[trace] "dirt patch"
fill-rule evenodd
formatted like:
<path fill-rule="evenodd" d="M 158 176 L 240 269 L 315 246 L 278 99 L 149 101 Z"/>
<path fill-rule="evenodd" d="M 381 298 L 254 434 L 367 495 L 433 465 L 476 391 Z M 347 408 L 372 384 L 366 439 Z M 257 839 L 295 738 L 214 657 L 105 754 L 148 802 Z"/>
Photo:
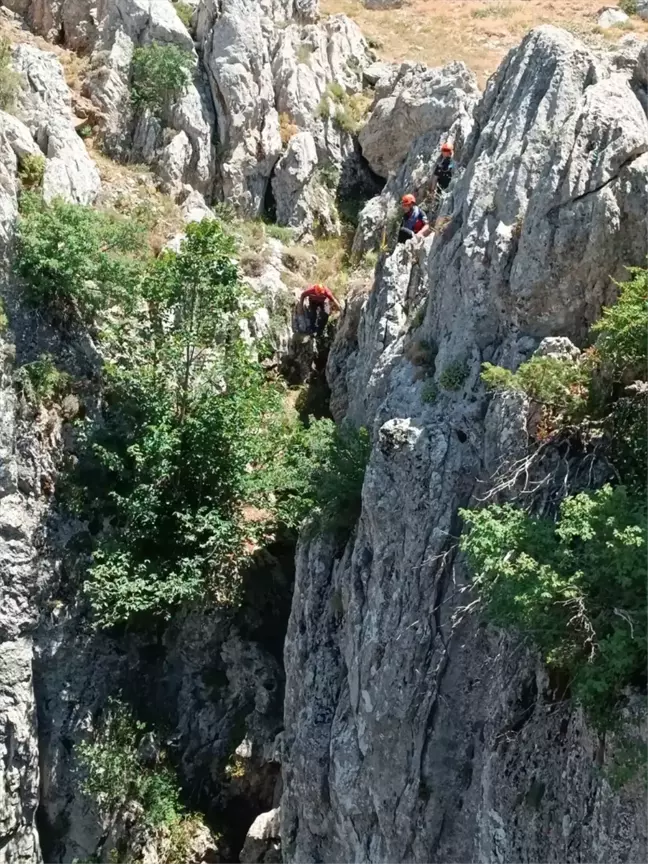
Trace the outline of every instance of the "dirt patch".
<path fill-rule="evenodd" d="M 541 24 L 555 24 L 594 44 L 603 45 L 616 41 L 631 31 L 643 38 L 648 32 L 648 23 L 635 16 L 630 21 L 630 27 L 616 28 L 603 32 L 597 30 L 597 17 L 602 5 L 601 0 L 410 0 L 399 9 L 372 11 L 365 8 L 361 0 L 322 0 L 321 7 L 325 14 L 345 13 L 353 18 L 381 57 L 391 61 L 413 60 L 436 66 L 455 60 L 463 60 L 476 73 L 481 87 L 495 70 L 509 49 L 515 46 L 530 29 Z"/>

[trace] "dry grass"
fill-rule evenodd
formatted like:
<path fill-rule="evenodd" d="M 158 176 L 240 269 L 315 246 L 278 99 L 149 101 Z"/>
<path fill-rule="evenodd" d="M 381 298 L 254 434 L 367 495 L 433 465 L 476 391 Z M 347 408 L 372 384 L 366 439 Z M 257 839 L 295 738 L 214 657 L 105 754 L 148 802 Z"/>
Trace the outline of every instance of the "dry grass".
<path fill-rule="evenodd" d="M 617 40 L 627 34 L 627 30 L 614 28 L 603 33 L 597 32 L 597 13 L 604 4 L 599 0 L 410 0 L 399 9 L 372 11 L 365 8 L 361 0 L 321 0 L 322 11 L 328 14 L 345 13 L 357 22 L 380 56 L 391 61 L 416 60 L 435 67 L 453 60 L 464 60 L 476 74 L 482 87 L 509 49 L 519 43 L 524 34 L 537 25 L 551 23 L 572 31 L 582 38 L 599 44 Z M 648 34 L 648 23 L 636 17 L 632 19 L 634 33 L 640 36 Z"/>
<path fill-rule="evenodd" d="M 289 114 L 282 112 L 279 116 L 279 128 L 281 140 L 284 146 L 286 146 L 292 138 L 299 132 L 299 128 L 292 120 Z"/>
<path fill-rule="evenodd" d="M 87 142 L 90 153 L 98 167 L 102 182 L 102 189 L 96 205 L 109 209 L 113 209 L 123 215 L 136 219 L 146 227 L 152 251 L 156 254 L 175 236 L 183 231 L 185 226 L 180 207 L 168 196 L 158 191 L 155 178 L 148 165 L 125 165 L 114 161 L 92 147 L 91 142 Z"/>

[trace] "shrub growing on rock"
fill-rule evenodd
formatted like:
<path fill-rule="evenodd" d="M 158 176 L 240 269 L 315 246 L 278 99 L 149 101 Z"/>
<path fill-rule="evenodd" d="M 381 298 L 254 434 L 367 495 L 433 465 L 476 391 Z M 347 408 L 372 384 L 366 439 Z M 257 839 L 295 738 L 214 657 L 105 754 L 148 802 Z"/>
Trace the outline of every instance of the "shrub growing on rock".
<path fill-rule="evenodd" d="M 160 115 L 173 99 L 177 99 L 190 83 L 193 58 L 189 52 L 174 45 L 153 44 L 138 48 L 134 50 L 131 66 L 131 98 L 134 106 L 138 108 L 146 108 L 156 115 Z"/>
<path fill-rule="evenodd" d="M 11 111 L 15 104 L 16 97 L 20 84 L 20 75 L 14 71 L 11 65 L 11 43 L 4 37 L 0 37 L 0 110 L 7 111 Z"/>
<path fill-rule="evenodd" d="M 462 511 L 471 529 L 461 542 L 473 570 L 475 586 L 485 601 L 488 616 L 497 625 L 516 629 L 539 647 L 547 663 L 568 671 L 574 694 L 598 725 L 604 727 L 612 723 L 626 685 L 640 682 L 646 671 L 646 508 L 629 496 L 625 487 L 606 487 L 594 492 L 585 492 L 563 499 L 557 520 L 531 517 L 519 507 L 494 505 L 479 511 Z"/>
<path fill-rule="evenodd" d="M 135 223 L 98 210 L 57 200 L 48 205 L 34 193 L 21 196 L 21 214 L 18 225 L 18 239 L 15 269 L 26 281 L 28 297 L 36 304 L 44 304 L 68 316 L 74 310 L 88 323 L 92 322 L 98 312 L 117 302 L 129 306 L 134 298 L 142 270 L 143 233 Z"/>
<path fill-rule="evenodd" d="M 85 794 L 95 802 L 101 812 L 106 818 L 113 817 L 126 803 L 135 801 L 142 806 L 144 822 L 148 828 L 155 829 L 163 826 L 172 829 L 185 818 L 184 809 L 180 802 L 179 786 L 175 773 L 166 760 L 162 750 L 155 765 L 145 764 L 140 754 L 141 745 L 147 733 L 146 725 L 136 719 L 127 705 L 116 699 L 109 699 L 102 719 L 92 739 L 77 746 L 76 753 L 83 777 L 82 788 Z"/>

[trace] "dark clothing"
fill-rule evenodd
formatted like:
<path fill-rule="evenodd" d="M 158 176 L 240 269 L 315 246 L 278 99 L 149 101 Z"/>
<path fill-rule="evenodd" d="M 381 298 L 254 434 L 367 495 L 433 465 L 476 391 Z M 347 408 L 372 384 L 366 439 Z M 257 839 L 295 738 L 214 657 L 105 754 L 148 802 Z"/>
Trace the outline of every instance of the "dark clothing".
<path fill-rule="evenodd" d="M 329 318 L 330 313 L 327 307 L 328 303 L 313 302 L 313 298 L 309 298 L 309 303 L 305 309 L 309 327 L 309 334 L 317 336 L 321 336 L 325 329 Z"/>
<path fill-rule="evenodd" d="M 440 156 L 435 165 L 433 174 L 437 179 L 437 185 L 443 192 L 447 189 L 452 179 L 452 176 L 455 166 L 454 160 L 449 156 Z"/>
<path fill-rule="evenodd" d="M 411 236 L 420 232 L 424 226 L 428 224 L 428 220 L 426 214 L 416 205 L 414 205 L 409 212 L 404 215 L 402 220 L 401 227 L 403 230 L 411 232 Z"/>

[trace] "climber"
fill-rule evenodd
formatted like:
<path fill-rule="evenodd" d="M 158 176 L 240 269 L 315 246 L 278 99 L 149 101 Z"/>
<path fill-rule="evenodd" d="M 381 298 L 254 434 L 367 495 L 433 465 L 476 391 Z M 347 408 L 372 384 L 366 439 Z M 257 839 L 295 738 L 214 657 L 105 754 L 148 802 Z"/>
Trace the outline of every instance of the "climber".
<path fill-rule="evenodd" d="M 411 194 L 405 194 L 401 200 L 403 212 L 403 217 L 399 231 L 398 242 L 403 243 L 411 239 L 416 235 L 423 237 L 427 236 L 430 232 L 430 228 L 426 214 L 417 206 L 415 196 Z"/>
<path fill-rule="evenodd" d="M 455 166 L 453 158 L 453 147 L 448 143 L 444 143 L 441 147 L 441 153 L 435 164 L 431 189 L 431 196 L 434 197 L 437 187 L 442 192 L 446 191 L 451 181 Z"/>
<path fill-rule="evenodd" d="M 331 306 L 340 311 L 341 305 L 329 289 L 325 286 L 316 284 L 308 288 L 302 292 L 299 303 L 300 308 L 305 311 L 308 321 L 309 333 L 317 337 L 324 332 L 331 310 Z"/>

